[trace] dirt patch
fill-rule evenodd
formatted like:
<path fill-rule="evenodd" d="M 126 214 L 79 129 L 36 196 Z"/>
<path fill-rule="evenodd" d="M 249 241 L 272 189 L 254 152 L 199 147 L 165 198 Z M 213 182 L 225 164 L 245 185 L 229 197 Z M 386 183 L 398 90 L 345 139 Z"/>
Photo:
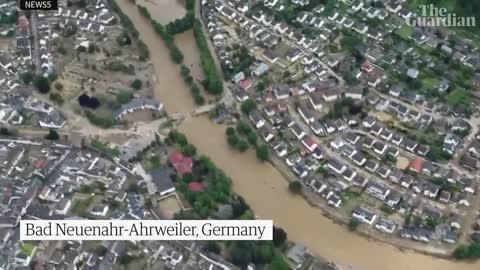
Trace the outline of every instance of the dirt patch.
<path fill-rule="evenodd" d="M 154 120 L 153 114 L 155 114 L 151 111 L 137 111 L 128 114 L 123 117 L 123 121 L 124 120 L 129 123 L 146 122 L 148 122 Z"/>
<path fill-rule="evenodd" d="M 407 168 L 409 166 L 410 162 L 411 161 L 407 158 L 403 156 L 400 156 L 397 158 L 396 167 L 402 170 Z"/>
<path fill-rule="evenodd" d="M 179 203 L 176 198 L 177 197 L 173 195 L 158 201 L 157 205 L 159 210 L 165 218 L 171 219 L 173 218 L 175 213 L 181 211 L 181 207 Z"/>
<path fill-rule="evenodd" d="M 379 120 L 383 122 L 387 122 L 391 120 L 392 120 L 392 116 L 386 113 L 382 112 L 375 112 L 371 111 L 367 114 L 370 116 L 378 118 Z"/>

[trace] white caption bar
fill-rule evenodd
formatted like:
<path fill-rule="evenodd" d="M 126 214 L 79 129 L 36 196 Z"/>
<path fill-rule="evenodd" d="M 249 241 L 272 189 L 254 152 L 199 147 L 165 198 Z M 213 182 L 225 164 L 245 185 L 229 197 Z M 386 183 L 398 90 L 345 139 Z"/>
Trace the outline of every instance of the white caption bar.
<path fill-rule="evenodd" d="M 21 220 L 20 225 L 20 240 L 24 241 L 27 240 L 272 240 L 273 234 L 273 224 L 272 220 Z"/>

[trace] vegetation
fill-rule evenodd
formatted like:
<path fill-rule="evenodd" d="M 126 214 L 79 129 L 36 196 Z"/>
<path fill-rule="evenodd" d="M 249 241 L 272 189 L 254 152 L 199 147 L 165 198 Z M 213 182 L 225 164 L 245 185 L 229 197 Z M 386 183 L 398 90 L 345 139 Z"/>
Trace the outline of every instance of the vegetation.
<path fill-rule="evenodd" d="M 107 144 L 109 143 L 103 143 L 100 141 L 96 139 L 94 141 L 93 139 L 91 146 L 101 153 L 111 157 L 115 157 L 119 156 L 120 152 L 117 148 L 112 148 Z"/>
<path fill-rule="evenodd" d="M 50 129 L 48 134 L 45 137 L 45 139 L 50 140 L 59 140 L 60 136 L 59 135 L 54 129 Z"/>
<path fill-rule="evenodd" d="M 241 111 L 246 114 L 248 115 L 251 112 L 256 109 L 257 106 L 254 100 L 250 99 L 249 99 L 245 101 L 241 104 Z"/>
<path fill-rule="evenodd" d="M 345 31 L 344 35 L 340 41 L 342 48 L 348 51 L 353 54 L 354 53 L 356 52 L 356 48 L 360 43 L 361 45 L 362 40 L 361 36 L 352 31 Z"/>
<path fill-rule="evenodd" d="M 100 245 L 95 248 L 94 252 L 98 257 L 102 257 L 106 255 L 107 254 L 109 250 L 104 246 L 102 245 Z"/>
<path fill-rule="evenodd" d="M 349 98 L 342 98 L 334 103 L 334 105 L 333 110 L 330 110 L 326 117 L 329 118 L 335 119 L 347 114 L 352 115 L 364 114 L 363 109 L 361 104 L 355 102 L 353 99 Z"/>
<path fill-rule="evenodd" d="M 183 55 L 179 48 L 176 45 L 172 33 L 167 30 L 159 23 L 154 20 L 149 12 L 146 8 L 141 6 L 137 6 L 140 12 L 143 16 L 149 20 L 154 29 L 160 36 L 163 40 L 169 50 L 171 59 L 177 64 L 181 64 L 183 61 Z M 203 97 L 200 93 L 200 89 L 194 82 L 193 77 L 191 77 L 189 69 L 186 66 L 182 65 L 181 69 L 181 73 L 184 80 L 190 87 L 191 91 L 194 101 L 197 105 L 202 105 L 205 103 L 205 99 Z"/>
<path fill-rule="evenodd" d="M 36 247 L 36 246 L 32 245 L 34 244 L 28 243 L 23 243 L 20 249 L 24 254 L 32 256 L 34 254 L 32 254 Z"/>
<path fill-rule="evenodd" d="M 226 75 L 227 79 L 229 79 L 236 74 L 240 72 L 249 73 L 247 70 L 251 66 L 255 59 L 251 56 L 246 47 L 242 46 L 238 51 L 234 53 L 233 57 L 236 61 L 233 67 L 225 66 L 224 68 Z M 257 87 L 258 89 L 258 84 Z"/>
<path fill-rule="evenodd" d="M 458 89 L 458 88 L 450 92 L 447 96 L 447 104 L 452 108 L 462 107 L 463 106 L 469 108 L 472 100 L 471 94 L 469 91 L 462 89 Z"/>
<path fill-rule="evenodd" d="M 360 223 L 361 222 L 356 219 L 352 218 L 348 224 L 348 226 L 349 230 L 354 231 L 357 229 L 360 224 Z"/>
<path fill-rule="evenodd" d="M 9 129 L 5 127 L 0 127 L 0 135 L 7 136 L 15 136 L 17 135 L 17 131 L 12 129 Z"/>
<path fill-rule="evenodd" d="M 165 44 L 169 50 L 170 56 L 172 60 L 173 61 L 178 64 L 182 63 L 184 57 L 182 53 L 178 47 L 176 45 L 174 41 L 173 35 L 171 34 L 166 30 L 165 29 L 163 25 L 154 20 L 148 10 L 144 7 L 137 5 L 138 8 L 141 14 L 149 20 L 154 29 L 157 34 L 159 34 L 165 43 Z"/>
<path fill-rule="evenodd" d="M 233 128 L 230 127 L 226 129 L 227 141 L 230 146 L 240 151 L 240 152 L 244 152 L 248 150 L 249 148 L 249 144 L 244 140 L 240 138 L 239 137 Z"/>
<path fill-rule="evenodd" d="M 208 45 L 207 40 L 204 34 L 200 20 L 195 19 L 193 26 L 194 35 L 197 46 L 200 52 L 200 62 L 205 78 L 204 82 L 203 82 L 206 89 L 209 93 L 217 95 L 221 94 L 223 90 L 223 80 L 221 76 L 220 71 L 217 70 L 214 59 L 210 52 Z"/>
<path fill-rule="evenodd" d="M 15 9 L 15 11 L 8 14 L 4 13 L 0 17 L 0 26 L 7 25 L 11 25 L 17 23 L 18 13 Z"/>
<path fill-rule="evenodd" d="M 461 245 L 456 248 L 453 254 L 453 256 L 457 259 L 461 260 L 466 259 L 475 259 L 480 258 L 480 242 L 474 242 L 469 245 Z"/>
<path fill-rule="evenodd" d="M 268 161 L 270 157 L 270 154 L 269 149 L 267 145 L 263 144 L 263 145 L 258 146 L 256 150 L 256 155 L 259 160 L 264 161 Z"/>
<path fill-rule="evenodd" d="M 190 11 L 194 10 L 195 4 L 195 0 L 186 0 L 185 2 L 185 6 L 188 11 Z"/>
<path fill-rule="evenodd" d="M 137 39 L 137 44 L 139 51 L 139 58 L 141 61 L 145 61 L 150 57 L 149 52 L 147 47 L 143 41 L 138 38 L 139 34 L 133 23 L 127 15 L 119 8 L 118 4 L 114 1 L 108 1 L 110 6 L 115 13 L 119 15 L 121 25 L 124 27 L 126 32 L 130 34 L 136 39 Z"/>
<path fill-rule="evenodd" d="M 281 228 L 275 227 L 274 225 L 273 230 L 273 242 L 276 247 L 278 247 L 283 246 L 287 239 L 287 233 Z"/>
<path fill-rule="evenodd" d="M 56 103 L 61 106 L 62 104 L 63 106 L 64 100 L 61 94 L 57 93 L 50 93 L 49 98 Z"/>
<path fill-rule="evenodd" d="M 289 183 L 289 191 L 295 194 L 300 194 L 302 189 L 302 186 L 300 182 L 298 181 L 294 181 Z"/>
<path fill-rule="evenodd" d="M 44 94 L 49 92 L 50 90 L 50 84 L 49 79 L 43 76 L 36 76 L 33 81 L 34 86 L 35 86 L 38 91 Z"/>
<path fill-rule="evenodd" d="M 165 26 L 166 31 L 171 35 L 182 33 L 192 28 L 195 19 L 194 16 L 194 12 L 192 11 L 188 11 L 184 17 L 182 18 L 177 19 L 169 23 Z"/>
<path fill-rule="evenodd" d="M 131 101 L 133 97 L 133 93 L 129 91 L 125 90 L 121 90 L 120 92 L 116 94 L 116 100 L 121 104 L 125 104 Z"/>
<path fill-rule="evenodd" d="M 71 209 L 71 213 L 80 217 L 88 218 L 89 216 L 88 209 L 91 204 L 92 204 L 94 197 L 89 197 L 85 199 L 75 200 L 73 204 Z"/>
<path fill-rule="evenodd" d="M 141 89 L 142 85 L 142 81 L 138 79 L 136 79 L 131 83 L 131 87 L 136 90 L 137 90 Z"/>
<path fill-rule="evenodd" d="M 91 97 L 87 95 L 84 93 L 78 97 L 78 101 L 80 105 L 80 106 L 85 107 L 92 109 L 96 109 L 97 108 L 101 105 L 99 100 L 95 97 Z"/>
<path fill-rule="evenodd" d="M 182 64 L 180 70 L 181 75 L 185 83 L 190 86 L 191 90 L 191 93 L 194 99 L 194 102 L 198 105 L 202 105 L 205 103 L 205 99 L 203 97 L 200 92 L 200 90 L 197 85 L 194 81 L 192 75 L 191 77 L 190 69 L 186 66 Z"/>
<path fill-rule="evenodd" d="M 28 84 L 27 85 L 31 83 L 34 79 L 34 74 L 31 72 L 26 72 L 22 74 L 21 73 L 20 77 L 24 84 Z"/>
<path fill-rule="evenodd" d="M 382 205 L 381 209 L 386 215 L 390 215 L 394 213 L 395 213 L 395 209 L 390 206 L 386 204 Z"/>
<path fill-rule="evenodd" d="M 254 215 L 242 197 L 236 195 L 231 192 L 231 181 L 222 170 L 216 167 L 214 163 L 207 157 L 199 156 L 196 160 L 192 173 L 188 173 L 179 178 L 177 182 L 177 191 L 183 194 L 193 208 L 191 211 L 181 211 L 175 215 L 175 219 L 205 219 L 210 217 L 216 213 L 219 205 L 228 204 L 232 206 L 232 219 L 254 219 Z M 225 254 L 228 254 L 229 260 L 238 266 L 245 267 L 250 263 L 268 265 L 270 269 L 289 269 L 279 252 L 274 246 L 282 246 L 286 239 L 286 233 L 280 229 L 274 229 L 274 241 L 233 241 L 227 242 Z M 188 141 L 184 134 L 175 131 L 169 133 L 165 142 L 171 145 L 189 145 Z M 193 192 L 188 189 L 188 184 L 193 181 L 198 181 L 206 184 L 203 192 Z M 215 253 L 221 253 L 221 247 L 217 242 L 209 241 L 207 244 L 207 249 Z M 236 132 L 232 127 L 226 130 L 227 135 L 231 135 Z"/>
<path fill-rule="evenodd" d="M 126 65 L 124 63 L 117 61 L 116 61 L 108 63 L 105 67 L 105 69 L 114 72 L 121 72 L 128 75 L 134 75 L 135 73 L 135 69 L 133 65 L 132 64 Z"/>
<path fill-rule="evenodd" d="M 112 117 L 114 116 L 100 116 L 90 111 L 86 111 L 86 116 L 89 121 L 93 124 L 100 127 L 105 128 L 110 128 L 116 124 L 116 120 Z"/>

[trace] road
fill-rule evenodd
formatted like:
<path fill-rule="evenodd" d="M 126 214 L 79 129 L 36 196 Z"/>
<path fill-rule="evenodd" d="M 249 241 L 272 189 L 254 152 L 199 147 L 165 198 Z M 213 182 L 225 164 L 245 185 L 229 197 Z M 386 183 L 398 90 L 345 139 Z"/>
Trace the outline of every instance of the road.
<path fill-rule="evenodd" d="M 40 57 L 39 52 L 40 44 L 39 46 L 40 39 L 38 33 L 38 19 L 37 12 L 32 10 L 30 14 L 31 14 L 30 19 L 30 33 L 33 38 L 32 40 L 33 44 L 32 49 L 32 55 L 33 63 L 35 64 L 35 68 L 36 74 L 41 74 L 42 72 L 40 64 Z"/>

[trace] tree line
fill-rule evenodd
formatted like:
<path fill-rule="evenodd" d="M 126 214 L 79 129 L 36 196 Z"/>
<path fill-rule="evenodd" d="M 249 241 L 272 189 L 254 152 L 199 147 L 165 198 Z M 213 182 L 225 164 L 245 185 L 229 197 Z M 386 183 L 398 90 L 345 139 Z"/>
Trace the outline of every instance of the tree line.
<path fill-rule="evenodd" d="M 205 101 L 204 97 L 200 94 L 200 89 L 196 83 L 191 75 L 190 69 L 186 66 L 182 64 L 184 59 L 183 53 L 180 50 L 176 45 L 174 41 L 174 34 L 180 31 L 185 31 L 185 28 L 188 24 L 187 20 L 191 20 L 193 23 L 193 13 L 189 13 L 182 19 L 177 20 L 170 24 L 165 28 L 159 23 L 154 20 L 149 12 L 146 8 L 141 6 L 137 6 L 140 12 L 143 16 L 149 20 L 154 29 L 160 36 L 164 41 L 166 45 L 169 50 L 172 61 L 177 64 L 181 64 L 180 72 L 183 79 L 186 84 L 190 86 L 190 90 L 195 103 L 198 105 L 203 105 Z"/>
<path fill-rule="evenodd" d="M 241 196 L 234 194 L 231 189 L 231 179 L 207 157 L 203 156 L 198 157 L 194 154 L 195 162 L 191 173 L 187 173 L 177 178 L 177 190 L 189 201 L 192 206 L 192 210 L 179 212 L 175 215 L 175 219 L 203 219 L 216 217 L 219 206 L 224 205 L 230 205 L 232 210 L 230 215 L 230 219 L 242 219 L 249 220 L 254 219 L 255 215 L 250 207 Z M 268 269 L 283 270 L 289 269 L 288 265 L 282 257 L 281 250 L 286 247 L 287 238 L 287 234 L 282 228 L 273 227 L 273 241 L 208 241 L 205 246 L 205 249 L 211 252 L 221 254 L 223 248 L 228 256 L 229 261 L 240 267 L 245 268 L 248 264 L 253 263 L 259 265 L 266 265 Z M 167 144 L 178 147 L 189 145 L 186 136 L 176 131 L 171 131 L 165 141 Z M 195 192 L 188 189 L 188 185 L 194 181 L 202 183 L 204 187 L 203 192 Z"/>
<path fill-rule="evenodd" d="M 200 62 L 203 72 L 205 76 L 204 85 L 207 91 L 212 94 L 219 95 L 223 92 L 223 80 L 219 70 L 217 70 L 214 59 L 209 49 L 207 40 L 204 34 L 201 22 L 196 18 L 193 24 L 193 30 L 196 43 L 200 53 Z"/>

